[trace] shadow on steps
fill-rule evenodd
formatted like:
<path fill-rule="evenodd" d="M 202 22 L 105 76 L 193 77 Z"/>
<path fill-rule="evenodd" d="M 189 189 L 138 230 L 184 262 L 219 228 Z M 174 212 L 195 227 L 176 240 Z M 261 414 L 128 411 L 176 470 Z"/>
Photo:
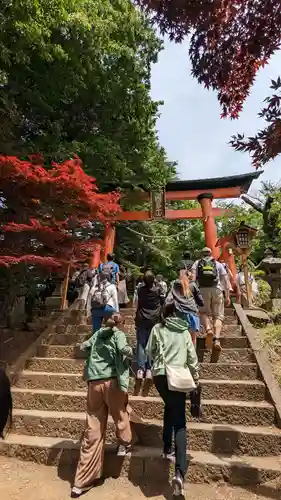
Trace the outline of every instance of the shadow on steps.
<path fill-rule="evenodd" d="M 279 485 L 273 486 L 269 484 L 265 484 L 255 487 L 245 487 L 244 485 L 243 489 L 258 496 L 258 498 L 263 497 L 266 499 L 279 500 L 280 500 L 281 496 L 281 485 L 279 482 Z"/>
<path fill-rule="evenodd" d="M 145 460 L 140 456 L 136 456 L 132 459 L 129 457 L 117 457 L 116 452 L 116 446 L 112 446 L 106 450 L 104 462 L 103 477 L 117 479 L 121 477 L 126 477 L 133 485 L 138 486 L 147 498 L 162 495 L 168 500 L 172 498 L 172 491 L 169 483 L 170 475 L 170 462 L 162 460 L 160 462 L 157 457 L 152 457 Z M 57 471 L 59 478 L 63 481 L 67 481 L 72 487 L 79 456 L 79 447 L 77 443 L 77 449 L 69 449 L 69 441 L 63 441 L 49 451 L 48 456 L 47 465 L 57 465 Z M 102 480 L 96 485 L 102 484 Z"/>

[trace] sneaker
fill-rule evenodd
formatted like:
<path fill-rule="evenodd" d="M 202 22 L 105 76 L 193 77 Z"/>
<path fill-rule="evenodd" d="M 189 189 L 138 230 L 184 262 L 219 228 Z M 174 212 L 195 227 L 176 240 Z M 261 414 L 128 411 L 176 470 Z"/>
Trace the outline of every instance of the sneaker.
<path fill-rule="evenodd" d="M 139 380 L 143 380 L 144 374 L 143 370 L 142 369 L 138 369 L 137 372 L 136 379 Z"/>
<path fill-rule="evenodd" d="M 172 481 L 173 491 L 173 495 L 176 496 L 183 496 L 184 494 L 184 488 L 183 479 L 180 474 L 181 473 L 176 473 Z"/>
<path fill-rule="evenodd" d="M 146 379 L 148 380 L 152 380 L 152 374 L 151 370 L 147 370 L 146 373 Z"/>
<path fill-rule="evenodd" d="M 216 338 L 214 338 L 213 341 L 213 349 L 217 351 L 221 351 L 222 349 L 220 342 L 220 340 Z"/>
<path fill-rule="evenodd" d="M 122 457 L 129 456 L 130 458 L 131 454 L 131 447 L 130 445 L 124 446 L 126 445 L 119 445 L 117 451 L 117 456 Z"/>
<path fill-rule="evenodd" d="M 171 452 L 163 452 L 162 454 L 162 458 L 166 460 L 175 461 L 175 452 L 173 451 L 169 451 Z"/>
<path fill-rule="evenodd" d="M 91 486 L 86 487 L 82 488 L 79 488 L 75 486 L 74 486 L 71 491 L 71 498 L 78 498 L 83 494 L 90 490 L 93 487 Z"/>

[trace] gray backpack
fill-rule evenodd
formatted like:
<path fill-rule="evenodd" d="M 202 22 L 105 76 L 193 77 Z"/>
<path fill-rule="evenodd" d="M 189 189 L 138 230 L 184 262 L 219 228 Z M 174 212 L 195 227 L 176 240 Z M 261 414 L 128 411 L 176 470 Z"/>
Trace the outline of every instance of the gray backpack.
<path fill-rule="evenodd" d="M 95 288 L 92 295 L 91 302 L 91 308 L 94 309 L 98 309 L 104 307 L 107 303 L 108 299 L 108 295 L 106 290 L 107 286 L 108 285 L 104 285 L 98 284 Z"/>

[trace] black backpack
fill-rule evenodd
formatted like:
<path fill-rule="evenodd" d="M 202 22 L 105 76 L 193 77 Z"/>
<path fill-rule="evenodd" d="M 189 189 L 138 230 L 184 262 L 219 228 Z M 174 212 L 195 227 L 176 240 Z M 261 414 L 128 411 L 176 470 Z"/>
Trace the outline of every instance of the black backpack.
<path fill-rule="evenodd" d="M 198 262 L 197 273 L 197 280 L 200 288 L 201 287 L 215 287 L 217 286 L 219 281 L 219 277 L 215 259 L 211 258 L 203 258 Z"/>

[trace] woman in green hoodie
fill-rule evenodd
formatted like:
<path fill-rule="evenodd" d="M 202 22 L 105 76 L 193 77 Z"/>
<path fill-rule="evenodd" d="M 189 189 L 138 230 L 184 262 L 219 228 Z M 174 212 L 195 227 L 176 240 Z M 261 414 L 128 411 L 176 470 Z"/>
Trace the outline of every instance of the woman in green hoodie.
<path fill-rule="evenodd" d="M 176 312 L 174 302 L 169 302 L 164 306 L 162 322 L 154 326 L 151 333 L 146 350 L 153 367 L 153 378 L 156 388 L 164 402 L 164 414 L 163 437 L 164 449 L 163 458 L 172 458 L 172 440 L 174 431 L 175 449 L 175 475 L 173 479 L 174 495 L 179 495 L 183 494 L 183 484 L 187 466 L 186 457 L 187 436 L 186 433 L 186 393 L 173 391 L 169 390 L 167 381 L 165 365 L 184 367 L 188 366 L 195 383 L 199 385 L 199 367 L 197 355 L 190 335 L 186 321 L 176 316 Z"/>
<path fill-rule="evenodd" d="M 117 455 L 126 457 L 130 452 L 130 446 L 132 438 L 128 408 L 129 364 L 128 360 L 133 354 L 132 349 L 128 344 L 125 334 L 117 328 L 121 321 L 119 314 L 114 314 L 106 323 L 105 327 L 95 332 L 93 336 L 80 345 L 81 350 L 89 350 L 89 355 L 85 365 L 84 375 L 88 385 L 86 423 L 86 427 L 81 446 L 79 461 L 71 494 L 71 498 L 76 498 L 92 488 L 95 481 L 101 477 L 105 438 L 108 416 L 110 413 L 116 426 L 116 434 L 119 444 Z"/>

